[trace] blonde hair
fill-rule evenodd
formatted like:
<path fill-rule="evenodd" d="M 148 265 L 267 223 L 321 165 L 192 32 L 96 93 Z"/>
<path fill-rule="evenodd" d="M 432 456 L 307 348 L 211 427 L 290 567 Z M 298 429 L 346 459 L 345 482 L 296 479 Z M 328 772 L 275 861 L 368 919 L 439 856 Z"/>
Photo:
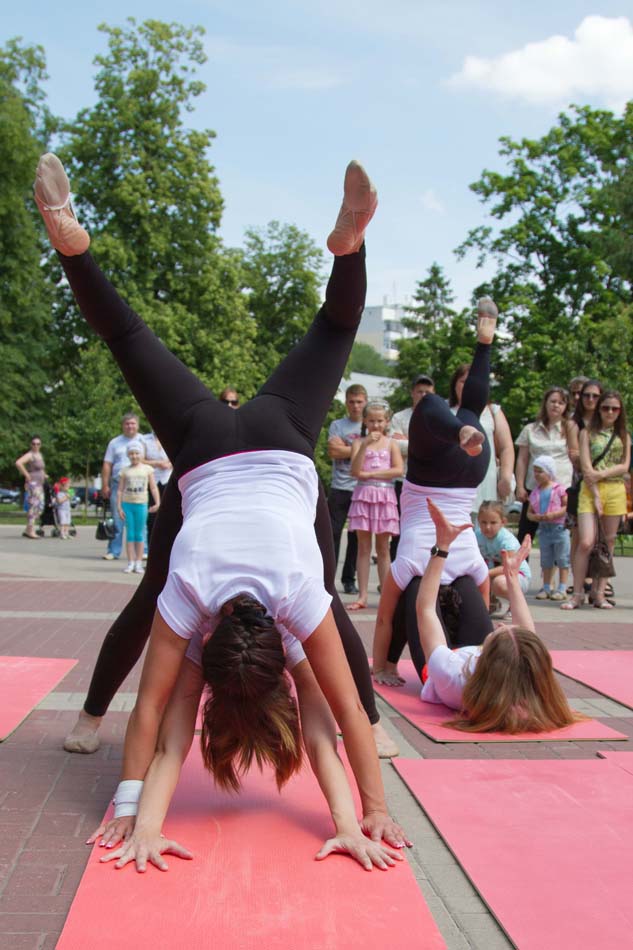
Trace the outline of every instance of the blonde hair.
<path fill-rule="evenodd" d="M 481 654 L 473 671 L 468 677 L 462 695 L 461 715 L 447 724 L 466 732 L 503 732 L 513 734 L 524 732 L 543 732 L 563 727 L 588 718 L 571 710 L 560 685 L 555 678 L 550 654 L 540 638 L 533 631 L 517 626 L 501 627 L 485 639 Z"/>
<path fill-rule="evenodd" d="M 486 511 L 493 511 L 497 513 L 503 523 L 507 522 L 507 517 L 503 503 L 496 500 L 484 500 L 481 504 L 478 513 L 478 517 Z"/>
<path fill-rule="evenodd" d="M 366 418 L 369 413 L 377 411 L 383 412 L 387 421 L 390 421 L 391 417 L 391 410 L 389 406 L 386 402 L 378 400 L 374 400 L 367 403 L 363 409 L 363 418 Z"/>

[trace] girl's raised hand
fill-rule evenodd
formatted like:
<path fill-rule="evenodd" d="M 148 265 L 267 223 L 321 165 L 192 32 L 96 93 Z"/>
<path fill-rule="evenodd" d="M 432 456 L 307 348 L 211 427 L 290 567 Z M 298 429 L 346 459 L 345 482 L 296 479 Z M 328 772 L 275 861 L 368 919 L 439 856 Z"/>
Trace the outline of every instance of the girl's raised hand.
<path fill-rule="evenodd" d="M 166 854 L 172 854 L 183 859 L 190 860 L 194 857 L 191 852 L 173 840 L 169 840 L 161 835 L 148 835 L 135 832 L 128 841 L 115 851 L 101 857 L 101 862 L 105 863 L 116 860 L 115 868 L 121 869 L 134 860 L 137 872 L 146 872 L 148 861 L 162 871 L 168 871 L 168 865 L 161 855 Z"/>
<path fill-rule="evenodd" d="M 447 550 L 456 537 L 464 531 L 473 528 L 472 522 L 460 525 L 455 525 L 448 521 L 441 509 L 428 497 L 427 502 L 428 509 L 436 529 L 436 542 L 439 548 L 443 550 Z"/>
<path fill-rule="evenodd" d="M 517 577 L 522 562 L 528 559 L 530 554 L 532 542 L 531 536 L 527 533 L 520 547 L 516 551 L 502 550 L 501 553 L 502 563 L 506 577 Z"/>
<path fill-rule="evenodd" d="M 396 861 L 403 861 L 403 855 L 399 852 L 379 841 L 370 840 L 359 830 L 357 834 L 340 834 L 326 841 L 316 856 L 316 860 L 322 860 L 332 853 L 347 853 L 369 872 L 375 867 L 385 870 L 396 865 Z"/>

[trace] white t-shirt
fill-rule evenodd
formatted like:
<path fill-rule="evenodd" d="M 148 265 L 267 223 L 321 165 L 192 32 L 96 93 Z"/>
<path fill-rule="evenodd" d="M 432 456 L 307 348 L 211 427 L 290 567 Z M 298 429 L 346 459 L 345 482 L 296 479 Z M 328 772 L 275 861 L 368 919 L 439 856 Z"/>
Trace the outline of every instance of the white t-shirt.
<path fill-rule="evenodd" d="M 104 457 L 104 461 L 112 464 L 111 480 L 118 480 L 121 469 L 129 465 L 129 459 L 127 452 L 129 445 L 133 443 L 138 443 L 142 448 L 143 456 L 145 452 L 144 436 L 139 433 L 132 437 L 128 437 L 122 434 L 112 439 L 108 444 Z"/>
<path fill-rule="evenodd" d="M 146 460 L 152 460 L 169 461 L 167 454 L 153 432 L 151 432 L 143 437 L 143 442 L 145 449 L 145 456 Z M 160 468 L 152 466 L 156 483 L 158 485 L 164 485 L 168 482 L 172 472 L 172 468 Z"/>
<path fill-rule="evenodd" d="M 181 638 L 190 639 L 202 624 L 209 621 L 216 623 L 222 606 L 240 593 L 249 594 L 262 604 L 273 619 L 300 641 L 304 641 L 322 621 L 331 603 L 323 581 L 323 562 L 314 531 L 318 484 L 313 461 L 299 454 L 283 451 L 262 450 L 237 454 L 210 461 L 179 478 L 184 521 L 172 548 L 168 578 L 157 605 L 162 618 Z"/>
<path fill-rule="evenodd" d="M 436 531 L 427 507 L 427 498 L 431 498 L 444 513 L 449 521 L 459 525 L 469 523 L 472 503 L 476 493 L 476 488 L 443 488 L 418 486 L 405 479 L 400 502 L 401 507 L 400 540 L 396 559 L 391 566 L 392 574 L 396 584 L 400 590 L 404 590 L 415 576 L 423 576 L 430 556 L 430 549 L 436 542 Z M 488 568 L 479 550 L 474 531 L 468 530 L 461 533 L 451 544 L 448 557 L 444 561 L 441 584 L 449 584 L 459 576 L 471 575 L 478 586 L 488 577 Z"/>
<path fill-rule="evenodd" d="M 468 676 L 472 674 L 482 650 L 482 646 L 466 646 L 452 651 L 447 645 L 438 645 L 433 651 L 427 662 L 428 678 L 422 688 L 420 696 L 421 700 L 432 703 L 445 705 L 459 711 L 462 707 L 462 700 L 463 690 Z"/>

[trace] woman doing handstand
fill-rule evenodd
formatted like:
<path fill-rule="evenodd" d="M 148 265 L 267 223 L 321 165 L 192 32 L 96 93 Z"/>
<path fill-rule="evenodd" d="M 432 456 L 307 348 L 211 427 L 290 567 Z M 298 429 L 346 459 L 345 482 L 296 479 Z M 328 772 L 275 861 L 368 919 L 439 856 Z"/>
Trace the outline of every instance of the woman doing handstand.
<path fill-rule="evenodd" d="M 313 457 L 315 443 L 347 360 L 363 308 L 365 291 L 364 230 L 376 207 L 376 193 L 360 165 L 351 162 L 346 174 L 344 203 L 327 245 L 336 254 L 324 304 L 307 333 L 251 401 L 234 412 L 222 404 L 172 355 L 116 293 L 87 252 L 89 238 L 71 214 L 66 174 L 55 156 L 42 157 L 34 194 L 82 314 L 108 345 L 145 414 L 172 461 L 183 503 L 183 525 L 174 543 L 167 582 L 159 598 L 135 708 L 128 723 L 122 779 L 142 782 L 152 763 L 151 781 L 140 802 L 139 821 L 119 860 L 162 863 L 161 852 L 171 847 L 159 833 L 195 723 L 192 697 L 201 687 L 192 639 L 205 624 L 210 632 L 202 652 L 202 666 L 213 693 L 205 708 L 204 753 L 220 784 L 230 788 L 253 758 L 272 762 L 280 785 L 300 766 L 300 753 L 295 738 L 296 713 L 285 686 L 283 636 L 289 648 L 303 644 L 314 677 L 341 729 L 363 806 L 363 829 L 374 841 L 367 843 L 356 824 L 353 846 L 382 867 L 395 855 L 381 840 L 400 848 L 405 837 L 387 813 L 375 744 L 346 660 L 323 582 L 323 563 L 314 533 L 318 489 Z M 131 831 L 116 821 L 107 830 L 109 845 Z M 306 397 L 303 386 L 317 364 L 321 371 Z M 168 746 L 164 731 L 157 749 L 160 722 L 169 703 L 163 730 L 172 729 Z"/>

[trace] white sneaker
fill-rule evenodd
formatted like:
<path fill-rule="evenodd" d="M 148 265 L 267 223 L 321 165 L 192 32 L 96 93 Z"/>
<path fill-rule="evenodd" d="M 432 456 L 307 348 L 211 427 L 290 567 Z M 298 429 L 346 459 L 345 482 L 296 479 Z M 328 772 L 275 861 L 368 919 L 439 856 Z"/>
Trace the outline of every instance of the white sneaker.
<path fill-rule="evenodd" d="M 34 186 L 34 197 L 44 221 L 52 246 L 65 256 L 75 256 L 86 252 L 90 244 L 90 236 L 79 224 L 72 208 L 68 178 L 60 160 L 53 153 L 46 153 L 41 157 L 37 168 Z"/>
<path fill-rule="evenodd" d="M 135 571 L 135 566 L 134 562 L 129 562 L 128 564 L 123 570 L 124 573 L 129 574 Z"/>
<path fill-rule="evenodd" d="M 137 561 L 135 564 L 133 569 L 134 573 L 139 574 L 144 574 L 145 570 L 141 561 Z"/>
<path fill-rule="evenodd" d="M 378 202 L 376 189 L 362 166 L 354 160 L 347 166 L 344 183 L 344 197 L 335 226 L 327 240 L 328 249 L 336 256 L 348 255 L 357 252 L 363 244 L 365 230 L 375 212 Z"/>
<path fill-rule="evenodd" d="M 108 552 L 102 556 L 102 559 L 107 561 L 111 561 L 116 559 L 114 555 L 112 553 Z"/>

